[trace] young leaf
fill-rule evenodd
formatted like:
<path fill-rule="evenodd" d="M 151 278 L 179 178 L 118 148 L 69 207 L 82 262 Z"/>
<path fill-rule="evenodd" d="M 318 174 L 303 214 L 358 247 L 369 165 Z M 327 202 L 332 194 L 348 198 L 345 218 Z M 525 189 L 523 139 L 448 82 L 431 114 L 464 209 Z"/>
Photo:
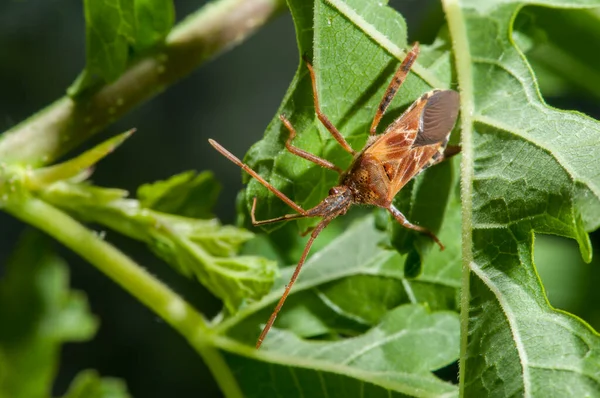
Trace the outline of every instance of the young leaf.
<path fill-rule="evenodd" d="M 52 253 L 45 238 L 36 232 L 25 235 L 7 265 L 6 274 L 0 282 L 0 349 L 0 397 L 29 398 L 46 397 L 50 394 L 59 359 L 60 347 L 64 342 L 89 340 L 94 334 L 97 327 L 97 320 L 90 314 L 85 297 L 79 292 L 70 291 L 68 287 L 68 270 L 66 264 Z"/>
<path fill-rule="evenodd" d="M 276 263 L 260 257 L 237 255 L 242 244 L 254 236 L 248 231 L 230 226 L 221 226 L 216 219 L 206 220 L 196 219 L 163 213 L 144 207 L 137 200 L 120 198 L 106 201 L 105 191 L 112 192 L 112 190 L 81 184 L 58 182 L 46 188 L 40 193 L 45 200 L 73 213 L 82 219 L 99 223 L 145 243 L 156 253 L 181 273 L 189 277 L 194 276 L 216 296 L 222 299 L 229 312 L 235 312 L 244 300 L 255 300 L 265 295 L 269 290 L 277 273 Z M 164 194 L 163 187 L 170 186 L 168 182 L 162 182 L 146 187 L 146 200 L 161 198 L 160 193 L 169 200 L 168 194 Z M 191 190 L 196 189 L 197 184 L 179 185 L 179 188 L 186 186 Z M 175 209 L 174 203 L 167 200 L 165 204 Z M 185 196 L 188 192 L 180 188 L 179 194 Z M 207 186 L 216 186 L 214 182 L 206 182 Z"/>
<path fill-rule="evenodd" d="M 76 157 L 55 165 L 39 168 L 32 171 L 27 175 L 27 182 L 28 188 L 35 190 L 43 188 L 44 186 L 58 181 L 78 178 L 85 179 L 90 173 L 89 169 L 106 156 L 111 153 L 128 138 L 132 135 L 135 130 L 133 129 L 107 140 L 93 148 Z"/>
<path fill-rule="evenodd" d="M 171 177 L 167 180 L 142 185 L 137 192 L 137 196 L 140 201 L 141 206 L 162 212 L 195 218 L 212 218 L 212 210 L 217 200 L 221 188 L 220 184 L 216 181 L 212 173 L 207 171 L 198 174 L 194 171 L 188 171 Z"/>
<path fill-rule="evenodd" d="M 122 190 L 101 188 L 79 181 L 89 176 L 89 168 L 113 150 L 132 133 L 129 132 L 112 138 L 74 158 L 56 165 L 25 172 L 24 185 L 57 206 L 75 213 L 84 220 L 93 221 L 112 228 L 124 234 L 147 243 L 152 250 L 183 274 L 189 277 L 195 276 L 216 296 L 222 299 L 229 312 L 235 312 L 243 301 L 259 299 L 269 291 L 277 272 L 275 263 L 261 257 L 237 255 L 244 243 L 254 237 L 249 231 L 229 226 L 221 226 L 216 219 L 204 220 L 191 217 L 210 217 L 212 205 L 216 202 L 220 187 L 210 172 L 197 174 L 192 171 L 177 175 L 167 180 L 145 185 L 139 188 L 140 201 L 126 199 L 127 192 Z M 10 192 L 10 199 L 19 195 L 12 193 L 9 180 L 4 190 Z"/>
<path fill-rule="evenodd" d="M 573 316 L 555 310 L 549 305 L 534 266 L 532 250 L 535 233 L 553 234 L 573 238 L 578 242 L 583 259 L 589 262 L 591 258 L 590 242 L 586 232 L 600 226 L 600 177 L 596 162 L 600 155 L 600 123 L 584 115 L 550 108 L 542 100 L 532 71 L 520 50 L 511 39 L 512 23 L 525 1 L 485 1 L 444 1 L 455 51 L 457 74 L 461 88 L 463 161 L 462 180 L 464 261 L 471 273 L 468 280 L 470 297 L 463 297 L 463 342 L 461 382 L 466 396 L 495 395 L 517 396 L 592 396 L 597 394 L 600 380 L 600 337 L 587 324 Z M 576 3 L 540 1 L 535 4 L 555 7 L 600 7 L 600 2 L 583 0 Z"/>

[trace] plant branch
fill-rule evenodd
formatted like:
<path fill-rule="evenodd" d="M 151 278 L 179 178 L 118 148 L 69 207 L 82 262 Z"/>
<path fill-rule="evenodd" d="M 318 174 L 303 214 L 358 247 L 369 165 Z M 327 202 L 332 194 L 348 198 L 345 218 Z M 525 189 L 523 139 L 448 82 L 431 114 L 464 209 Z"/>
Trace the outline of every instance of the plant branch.
<path fill-rule="evenodd" d="M 470 294 L 470 268 L 473 260 L 472 247 L 472 191 L 474 151 L 472 143 L 473 137 L 474 94 L 472 63 L 465 21 L 458 0 L 441 0 L 445 12 L 452 41 L 461 100 L 461 150 L 462 154 L 461 175 L 462 229 L 462 265 L 460 317 L 461 331 L 461 341 L 459 365 L 460 377 L 460 396 L 464 396 L 465 380 L 465 372 L 468 338 Z"/>
<path fill-rule="evenodd" d="M 185 337 L 204 360 L 225 396 L 230 397 L 243 397 L 242 393 L 236 380 L 222 355 L 214 345 L 214 332 L 209 329 L 206 320 L 189 304 L 161 282 L 112 245 L 65 213 L 42 200 L 26 195 L 18 201 L 12 201 L 4 208 L 16 217 L 44 231 L 80 255 L 121 286 L 154 312 Z"/>
<path fill-rule="evenodd" d="M 239 43 L 280 12 L 285 6 L 284 0 L 221 0 L 208 4 L 176 26 L 167 38 L 164 47 L 143 56 L 133 63 L 119 79 L 103 87 L 90 96 L 74 100 L 67 95 L 3 134 L 0 139 L 0 157 L 3 163 L 15 163 L 37 166 L 50 163 L 117 120 L 134 107 L 158 94 L 170 85 L 191 73 L 201 63 Z"/>

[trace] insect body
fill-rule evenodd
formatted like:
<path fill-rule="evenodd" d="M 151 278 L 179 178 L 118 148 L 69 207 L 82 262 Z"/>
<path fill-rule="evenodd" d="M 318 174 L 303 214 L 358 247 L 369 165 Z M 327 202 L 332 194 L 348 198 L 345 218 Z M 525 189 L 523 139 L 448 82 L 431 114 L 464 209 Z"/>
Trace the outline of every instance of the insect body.
<path fill-rule="evenodd" d="M 251 214 L 253 225 L 260 225 L 287 220 L 309 217 L 322 217 L 320 223 L 313 229 L 297 266 L 283 294 L 258 339 L 256 348 L 260 347 L 290 291 L 316 237 L 335 217 L 345 214 L 352 204 L 372 205 L 387 209 L 399 223 L 405 227 L 430 236 L 443 250 L 443 246 L 437 237 L 426 228 L 410 223 L 402 213 L 392 205 L 393 198 L 404 185 L 424 169 L 443 160 L 449 136 L 458 115 L 459 103 L 459 94 L 451 90 L 432 90 L 417 100 L 379 136 L 376 132 L 377 126 L 408 73 L 418 54 L 418 42 L 407 55 L 392 79 L 378 108 L 370 129 L 370 137 L 364 149 L 358 153 L 354 151 L 341 134 L 321 111 L 317 95 L 315 74 L 310 63 L 306 61 L 312 82 L 316 116 L 344 149 L 355 157 L 348 170 L 344 172 L 332 163 L 292 145 L 297 132 L 283 114 L 279 117 L 290 133 L 285 148 L 296 155 L 340 174 L 339 185 L 331 188 L 327 197 L 315 207 L 305 210 L 261 177 L 249 167 L 215 141 L 209 140 L 210 144 L 227 158 L 239 166 L 297 212 L 272 219 L 259 221 L 255 219 L 256 198 L 254 198 Z"/>

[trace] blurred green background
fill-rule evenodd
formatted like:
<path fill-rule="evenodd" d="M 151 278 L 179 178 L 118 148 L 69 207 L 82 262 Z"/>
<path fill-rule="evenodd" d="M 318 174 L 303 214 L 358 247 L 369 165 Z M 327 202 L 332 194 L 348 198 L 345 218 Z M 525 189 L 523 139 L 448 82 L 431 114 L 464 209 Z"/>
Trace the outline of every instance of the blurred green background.
<path fill-rule="evenodd" d="M 259 139 L 274 114 L 294 74 L 298 60 L 293 24 L 289 14 L 285 13 L 261 29 L 246 42 L 202 66 L 194 73 L 148 103 L 144 104 L 101 134 L 95 142 L 135 126 L 139 131 L 121 147 L 99 165 L 92 179 L 99 185 L 135 190 L 140 184 L 166 178 L 185 169 L 212 170 L 224 187 L 215 212 L 226 224 L 235 220 L 235 195 L 241 187 L 241 172 L 208 145 L 207 138 L 214 138 L 240 158 L 252 144 Z M 65 345 L 54 391 L 57 396 L 62 393 L 80 369 L 95 368 L 104 376 L 115 376 L 125 379 L 132 395 L 137 397 L 192 396 L 212 397 L 220 394 L 201 360 L 173 330 L 97 270 L 57 244 L 57 249 L 70 265 L 73 288 L 84 291 L 88 297 L 92 311 L 102 322 L 94 341 L 87 343 Z M 85 44 L 82 2 L 70 0 L 5 0 L 0 3 L 0 131 L 6 130 L 61 96 L 84 66 Z M 538 237 L 536 244 L 536 259 L 552 304 L 580 315 L 597 328 L 600 327 L 600 295 L 595 287 L 600 284 L 600 268 L 596 259 L 591 265 L 581 264 L 576 243 L 553 237 Z M 148 252 L 145 246 L 108 231 L 106 237 L 211 317 L 218 311 L 220 304 L 197 283 L 179 275 Z M 431 42 L 444 19 L 437 1 L 397 0 L 389 3 L 404 15 L 408 23 L 410 41 Z M 560 83 L 550 84 L 553 72 L 546 65 L 544 82 L 548 102 L 563 109 L 577 109 L 600 119 L 598 100 L 591 90 L 570 89 L 556 90 Z M 0 212 L 0 272 L 25 226 Z M 206 1 L 176 0 L 177 20 L 202 6 Z M 532 18 L 521 18 L 524 27 L 557 16 L 545 11 Z M 600 247 L 600 233 L 591 235 L 596 249 Z"/>

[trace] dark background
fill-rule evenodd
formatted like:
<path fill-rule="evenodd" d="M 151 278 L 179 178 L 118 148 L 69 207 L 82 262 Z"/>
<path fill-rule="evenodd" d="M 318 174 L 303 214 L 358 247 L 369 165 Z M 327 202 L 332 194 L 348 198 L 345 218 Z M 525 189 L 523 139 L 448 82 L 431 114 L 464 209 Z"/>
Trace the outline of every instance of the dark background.
<path fill-rule="evenodd" d="M 213 170 L 223 185 L 222 197 L 215 210 L 224 223 L 233 223 L 235 195 L 241 187 L 240 171 L 208 146 L 207 138 L 214 138 L 235 154 L 242 156 L 253 143 L 258 140 L 277 109 L 298 64 L 298 57 L 292 20 L 288 13 L 284 13 L 243 44 L 207 63 L 191 75 L 148 103 L 142 105 L 100 135 L 99 140 L 134 127 L 139 131 L 98 167 L 92 179 L 99 185 L 135 190 L 140 184 L 165 178 L 188 169 Z M 58 251 L 69 261 L 73 287 L 86 292 L 92 310 L 101 320 L 100 330 L 93 341 L 81 344 L 66 344 L 63 349 L 60 372 L 55 385 L 55 395 L 61 394 L 80 369 L 95 368 L 103 375 L 120 377 L 126 380 L 131 393 L 135 397 L 196 396 L 220 396 L 219 392 L 201 360 L 179 335 L 92 266 L 57 245 Z M 0 1 L 0 131 L 6 130 L 60 97 L 85 65 L 85 43 L 82 2 L 69 0 L 40 0 L 18 1 Z M 142 245 L 109 232 L 106 237 L 210 316 L 219 310 L 219 302 L 208 294 L 198 283 L 181 277 L 147 251 Z M 436 1 L 390 1 L 407 19 L 410 41 L 430 42 L 443 21 L 441 11 Z M 0 273 L 24 226 L 4 213 L 0 213 Z M 569 288 L 580 290 L 576 299 L 567 291 L 565 307 L 581 305 L 598 272 L 591 276 L 591 266 L 579 271 Z M 598 109 L 590 99 L 554 98 L 549 101 L 565 109 L 580 109 L 589 113 Z M 178 19 L 199 8 L 205 1 L 177 0 L 175 4 Z M 561 285 L 567 264 L 554 264 L 547 283 Z M 575 263 L 578 255 L 572 243 L 561 240 L 559 244 L 568 245 Z M 600 314 L 588 320 L 599 325 Z M 552 300 L 552 287 L 547 287 Z"/>

